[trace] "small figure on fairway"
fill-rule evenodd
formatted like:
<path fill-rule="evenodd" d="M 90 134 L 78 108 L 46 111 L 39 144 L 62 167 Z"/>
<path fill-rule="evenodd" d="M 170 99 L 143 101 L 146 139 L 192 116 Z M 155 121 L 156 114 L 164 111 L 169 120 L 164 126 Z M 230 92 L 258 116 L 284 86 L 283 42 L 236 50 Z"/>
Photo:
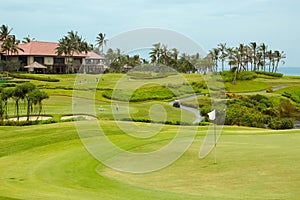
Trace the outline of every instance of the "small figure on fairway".
<path fill-rule="evenodd" d="M 120 110 L 119 109 L 119 107 L 117 103 L 116 105 L 116 111 Z"/>
<path fill-rule="evenodd" d="M 102 104 L 99 109 L 99 112 L 102 113 L 103 111 L 103 109 Z"/>

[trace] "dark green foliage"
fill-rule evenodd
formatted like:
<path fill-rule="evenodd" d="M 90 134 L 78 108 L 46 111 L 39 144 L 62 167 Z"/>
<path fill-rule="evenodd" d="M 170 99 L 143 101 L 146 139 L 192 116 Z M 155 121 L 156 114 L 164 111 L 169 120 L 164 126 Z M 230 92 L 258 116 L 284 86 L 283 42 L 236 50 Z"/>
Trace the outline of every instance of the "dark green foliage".
<path fill-rule="evenodd" d="M 300 103 L 300 90 L 293 90 L 289 91 L 286 91 L 281 95 L 288 98 L 297 103 Z"/>
<path fill-rule="evenodd" d="M 15 78 L 24 79 L 28 79 L 41 81 L 52 82 L 59 82 L 59 79 L 55 79 L 48 77 L 35 76 L 28 74 L 14 73 L 10 73 L 9 76 Z"/>
<path fill-rule="evenodd" d="M 31 125 L 46 124 L 56 123 L 57 122 L 53 119 L 49 119 L 47 120 L 42 120 L 26 121 L 15 121 L 11 120 L 5 121 L 0 121 L 0 125 L 3 126 L 27 126 Z"/>
<path fill-rule="evenodd" d="M 0 60 L 0 70 L 3 71 L 11 72 L 14 71 L 18 71 L 20 68 L 20 61 L 10 60 Z"/>
<path fill-rule="evenodd" d="M 125 101 L 137 102 L 141 101 L 150 100 L 158 100 L 171 99 L 176 96 L 175 95 L 172 91 L 164 86 L 156 86 L 152 87 L 145 87 L 139 88 L 133 92 L 134 91 L 128 90 L 108 90 L 103 92 L 103 97 L 110 99 Z"/>
<path fill-rule="evenodd" d="M 247 107 L 243 105 L 240 105 L 232 104 L 227 107 L 226 114 L 225 124 L 228 125 L 236 125 L 243 126 L 256 127 L 260 127 L 260 128 L 264 127 L 264 121 L 263 114 L 256 110 L 257 109 Z"/>
<path fill-rule="evenodd" d="M 255 72 L 249 71 L 241 71 L 237 73 L 237 79 L 235 80 L 252 80 L 256 78 L 257 76 Z M 229 71 L 225 71 L 221 72 L 221 74 L 222 80 L 220 81 L 228 82 L 232 82 L 234 80 L 235 72 Z"/>
<path fill-rule="evenodd" d="M 209 122 L 208 115 L 207 114 L 212 111 L 212 109 L 211 105 L 203 105 L 205 106 L 201 106 L 200 111 L 201 116 L 204 116 L 206 122 Z"/>
<path fill-rule="evenodd" d="M 268 72 L 264 71 L 255 71 L 256 74 L 260 74 L 273 77 L 279 78 L 283 77 L 283 74 L 281 73 Z"/>
<path fill-rule="evenodd" d="M 281 99 L 280 103 L 279 112 L 280 113 L 280 117 L 287 117 L 291 116 L 291 114 L 295 112 L 295 108 L 290 101 L 291 100 L 285 99 Z"/>
<path fill-rule="evenodd" d="M 207 89 L 207 84 L 206 86 L 205 82 L 201 81 L 203 82 L 192 82 L 191 84 L 193 89 L 195 93 L 200 93 L 205 89 Z"/>
<path fill-rule="evenodd" d="M 152 121 L 151 119 L 143 118 L 124 118 L 120 120 L 125 121 L 126 121 L 148 123 L 166 124 L 169 125 L 184 125 L 188 126 L 193 124 L 186 122 L 182 122 L 178 120 L 174 120 L 158 121 Z M 203 122 L 201 122 L 201 125 L 207 125 L 207 123 Z M 200 126 L 200 123 L 199 124 Z"/>
<path fill-rule="evenodd" d="M 274 129 L 286 129 L 293 128 L 293 122 L 289 119 L 280 117 L 291 117 L 292 112 L 293 114 L 294 107 L 289 100 L 282 100 L 278 106 L 274 105 L 270 99 L 262 95 L 256 94 L 258 95 L 254 95 L 240 99 L 236 99 L 229 101 L 227 106 L 225 124 L 228 125 L 237 125 L 255 127 L 263 128 L 264 127 L 268 127 Z"/>
<path fill-rule="evenodd" d="M 30 115 L 33 110 L 33 105 L 38 105 L 38 116 L 40 116 L 42 109 L 42 102 L 45 98 L 46 99 L 50 97 L 45 92 L 40 90 L 35 87 L 37 86 L 29 82 L 25 83 L 21 84 L 11 88 L 0 88 L 0 119 L 4 125 L 7 123 L 8 125 L 10 124 L 14 124 L 14 122 L 4 122 L 3 121 L 4 117 L 6 120 L 8 117 L 8 103 L 9 99 L 13 99 L 15 108 L 15 112 L 17 117 L 17 121 L 19 121 L 19 113 L 20 101 L 24 101 L 27 108 L 27 121 L 29 121 Z M 26 122 L 24 125 L 27 125 Z M 30 122 L 28 125 L 31 125 Z"/>
<path fill-rule="evenodd" d="M 294 126 L 293 121 L 287 118 L 279 118 L 275 117 L 277 118 L 272 118 L 269 124 L 269 127 L 272 129 L 292 129 Z"/>

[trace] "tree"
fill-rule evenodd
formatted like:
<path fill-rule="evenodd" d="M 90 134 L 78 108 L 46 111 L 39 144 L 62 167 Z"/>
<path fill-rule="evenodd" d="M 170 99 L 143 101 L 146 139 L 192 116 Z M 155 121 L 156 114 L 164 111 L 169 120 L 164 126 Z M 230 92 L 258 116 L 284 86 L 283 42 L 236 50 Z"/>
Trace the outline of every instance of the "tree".
<path fill-rule="evenodd" d="M 92 46 L 86 42 L 85 41 L 81 36 L 79 36 L 77 32 L 71 31 L 69 31 L 67 36 L 65 36 L 59 40 L 59 44 L 57 48 L 56 47 L 56 52 L 59 56 L 63 55 L 67 57 L 67 69 L 66 71 L 68 74 L 70 70 L 69 67 L 72 66 L 71 59 L 74 55 L 75 53 L 79 54 L 82 53 L 86 53 L 91 50 L 92 50 Z M 74 70 L 72 67 L 72 72 L 74 72 Z"/>
<path fill-rule="evenodd" d="M 24 88 L 22 83 L 21 85 L 17 85 L 14 89 L 13 93 L 13 97 L 15 101 L 15 105 L 17 117 L 17 121 L 19 121 L 19 103 L 21 99 L 22 101 L 25 97 L 25 93 Z"/>
<path fill-rule="evenodd" d="M 227 50 L 226 43 L 220 43 L 218 46 L 218 50 L 219 48 L 221 55 L 220 53 L 220 57 L 222 64 L 222 71 L 224 71 L 224 64 L 227 57 L 228 56 L 226 50 Z"/>
<path fill-rule="evenodd" d="M 230 67 L 230 70 L 234 64 L 235 65 L 236 65 L 236 61 L 235 57 L 236 53 L 236 49 L 232 47 L 228 47 L 226 51 L 227 51 L 228 63 Z"/>
<path fill-rule="evenodd" d="M 0 41 L 5 41 L 9 36 L 12 30 L 11 28 L 10 30 L 8 26 L 3 24 L 0 28 Z"/>
<path fill-rule="evenodd" d="M 285 64 L 285 60 L 284 62 L 283 59 L 286 58 L 286 56 L 284 52 L 282 52 L 284 51 L 280 52 L 277 50 L 275 51 L 274 52 L 274 57 L 275 61 L 276 65 L 275 63 L 275 68 L 274 72 L 277 72 L 280 61 L 283 63 L 281 64 Z"/>
<path fill-rule="evenodd" d="M 257 43 L 256 42 L 252 42 L 250 43 L 250 47 L 252 50 L 252 56 L 254 67 L 254 71 L 258 70 L 257 69 L 256 66 L 257 68 L 257 56 L 256 58 L 257 54 Z"/>
<path fill-rule="evenodd" d="M 214 64 L 215 70 L 216 71 L 218 71 L 218 63 L 220 50 L 217 48 L 213 48 L 213 49 L 209 51 L 210 56 Z"/>
<path fill-rule="evenodd" d="M 150 52 L 149 53 L 151 59 L 151 63 L 154 64 L 158 64 L 159 58 L 160 60 L 161 52 L 161 44 L 159 43 L 155 44 L 153 44 L 153 46 Z"/>
<path fill-rule="evenodd" d="M 105 46 L 108 40 L 104 37 L 107 35 L 103 33 L 99 33 L 96 38 L 96 41 L 99 49 L 102 48 L 101 51 L 101 52 L 103 56 L 103 52 L 104 44 Z"/>
<path fill-rule="evenodd" d="M 266 69 L 266 64 L 267 50 L 268 47 L 263 43 L 262 43 L 259 48 L 261 50 L 263 59 L 263 66 L 265 72 Z"/>
<path fill-rule="evenodd" d="M 23 38 L 22 43 L 25 43 L 23 44 L 28 43 L 33 41 L 37 41 L 36 40 L 35 38 L 31 38 L 29 34 L 28 36 Z"/>
<path fill-rule="evenodd" d="M 32 90 L 29 94 L 28 92 L 28 98 L 30 101 L 31 105 L 34 104 L 34 105 L 38 105 L 39 109 L 38 110 L 38 116 L 37 120 L 41 114 L 43 108 L 42 103 L 42 101 L 49 98 L 48 94 L 43 91 L 42 91 L 38 89 L 36 89 Z"/>
<path fill-rule="evenodd" d="M 29 94 L 31 90 L 32 91 L 35 90 L 36 86 L 33 84 L 29 82 L 30 83 L 27 83 L 23 84 L 24 99 L 27 101 L 27 121 L 29 121 L 30 113 L 30 112 L 32 109 L 32 100 Z"/>
<path fill-rule="evenodd" d="M 274 55 L 272 50 L 270 50 L 266 52 L 266 55 L 269 61 L 269 72 L 271 72 L 271 66 L 274 62 Z"/>
<path fill-rule="evenodd" d="M 5 119 L 8 119 L 8 100 L 13 97 L 14 90 L 11 88 L 4 88 L 1 92 L 1 100 L 3 101 L 4 105 L 3 104 L 5 111 L 6 112 L 2 114 L 5 114 Z"/>
<path fill-rule="evenodd" d="M 16 36 L 12 35 L 8 37 L 8 38 L 3 41 L 2 46 L 2 52 L 6 52 L 6 62 L 7 60 L 9 55 L 16 54 L 18 54 L 19 51 L 25 51 L 22 48 L 18 47 L 18 42 L 15 37 Z"/>

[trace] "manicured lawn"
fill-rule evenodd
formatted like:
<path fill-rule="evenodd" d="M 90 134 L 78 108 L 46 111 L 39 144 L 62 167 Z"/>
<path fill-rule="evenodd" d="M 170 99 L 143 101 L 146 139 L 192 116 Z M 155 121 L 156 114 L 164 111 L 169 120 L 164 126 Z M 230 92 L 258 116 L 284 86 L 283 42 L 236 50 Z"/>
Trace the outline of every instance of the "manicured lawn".
<path fill-rule="evenodd" d="M 226 82 L 225 85 L 227 91 L 230 92 L 236 93 L 239 92 L 251 92 L 264 90 L 273 87 L 269 84 L 264 82 L 253 80 L 249 81 L 237 81 L 237 83 L 235 85 L 230 82 Z"/>
<path fill-rule="evenodd" d="M 217 157 L 218 164 L 214 164 L 213 154 L 202 160 L 198 159 L 199 148 L 206 132 L 206 127 L 200 128 L 193 144 L 181 158 L 170 166 L 156 172 L 144 174 L 131 174 L 118 172 L 106 167 L 94 159 L 85 149 L 80 141 L 73 123 L 62 123 L 25 127 L 2 127 L 0 131 L 0 196 L 21 199 L 295 199 L 299 198 L 300 176 L 299 146 L 300 138 L 299 131 L 294 130 L 286 131 L 275 131 L 259 129 L 238 127 L 225 127 L 222 135 L 218 144 Z M 102 125 L 103 130 L 109 133 L 108 137 L 117 145 L 135 152 L 152 151 L 165 145 L 172 139 L 177 130 L 178 126 L 165 126 L 158 135 L 148 140 L 142 139 L 133 139 L 125 135 L 114 122 L 104 121 Z M 84 122 L 87 131 L 93 131 L 90 122 Z"/>
<path fill-rule="evenodd" d="M 131 199 L 204 199 L 297 199 L 300 195 L 300 147 L 300 130 L 277 131 L 242 127 L 225 127 L 217 147 L 217 164 L 214 164 L 214 154 L 210 154 L 207 158 L 201 160 L 197 157 L 208 127 L 198 127 L 198 131 L 193 143 L 180 159 L 168 167 L 155 172 L 143 174 L 132 174 L 115 171 L 100 163 L 88 153 L 79 137 L 74 122 L 20 127 L 0 127 L 0 199 Z M 103 131 L 112 142 L 123 149 L 137 153 L 151 152 L 162 148 L 174 138 L 180 126 L 113 121 L 112 119 L 120 119 L 129 118 L 141 120 L 150 119 L 154 121 L 181 121 L 191 123 L 194 119 L 194 114 L 174 108 L 169 103 L 170 99 L 158 101 L 129 102 L 115 101 L 103 97 L 102 94 L 109 89 L 131 89 L 137 87 L 150 87 L 159 85 L 177 89 L 179 96 L 188 95 L 181 91 L 188 91 L 185 82 L 191 83 L 204 81 L 200 74 L 174 75 L 160 79 L 141 80 L 137 79 L 133 80 L 121 74 L 105 74 L 98 78 L 100 83 L 96 83 L 98 75 L 90 75 L 80 76 L 76 86 L 77 90 L 73 93 L 72 89 L 74 85 L 75 75 L 42 75 L 60 79 L 60 82 L 51 82 L 33 81 L 49 94 L 50 98 L 43 102 L 45 115 L 52 115 L 56 118 L 75 113 L 82 113 L 96 115 Z M 275 86 L 299 86 L 299 79 L 288 77 L 277 79 L 267 79 L 259 78 L 255 80 L 239 82 L 236 86 L 225 82 L 226 89 L 231 92 L 247 92 L 263 90 Z M 95 121 L 81 121 L 80 125 L 88 137 L 100 130 L 94 126 Z M 294 91 L 293 87 L 288 87 L 267 95 L 277 96 L 286 91 Z M 199 104 L 210 104 L 210 97 L 198 97 Z M 141 136 L 149 136 L 147 131 L 157 133 L 148 138 L 135 138 Z M 14 115 L 14 108 L 11 101 L 9 109 L 10 115 Z M 26 109 L 21 102 L 21 115 L 26 115 Z M 187 134 L 195 127 L 184 126 Z M 108 159 L 113 158 L 115 151 L 106 154 Z M 96 138 L 91 138 L 87 141 L 91 144 L 95 144 Z M 180 139 L 183 143 L 187 140 L 183 135 Z M 188 100 L 184 103 L 194 104 L 193 100 Z M 72 103 L 72 96 L 76 97 Z M 98 110 L 102 105 L 102 111 Z"/>

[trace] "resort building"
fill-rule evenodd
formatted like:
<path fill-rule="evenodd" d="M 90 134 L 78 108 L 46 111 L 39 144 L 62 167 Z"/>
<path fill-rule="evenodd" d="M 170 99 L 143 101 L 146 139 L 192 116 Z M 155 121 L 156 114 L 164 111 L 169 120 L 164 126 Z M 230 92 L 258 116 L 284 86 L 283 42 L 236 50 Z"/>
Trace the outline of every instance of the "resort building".
<path fill-rule="evenodd" d="M 8 55 L 8 59 L 12 61 L 18 61 L 21 63 L 20 70 L 27 70 L 25 66 L 29 66 L 33 63 L 36 62 L 46 67 L 46 68 L 42 70 L 38 68 L 34 69 L 35 72 L 40 73 L 40 72 L 61 74 L 66 73 L 76 73 L 80 72 L 87 73 L 102 73 L 105 71 L 104 68 L 107 69 L 104 64 L 104 60 L 105 58 L 93 52 L 83 53 L 75 53 L 71 56 L 62 55 L 58 56 L 56 48 L 57 48 L 59 44 L 55 42 L 47 42 L 33 41 L 31 42 L 17 45 L 25 51 L 20 51 L 16 54 Z M 87 70 L 79 69 L 86 66 Z M 2 59 L 7 56 L 3 53 Z"/>
<path fill-rule="evenodd" d="M 97 74 L 101 73 L 105 73 L 108 68 L 105 64 L 104 62 L 105 58 L 102 56 L 94 52 L 88 52 L 85 58 L 85 63 L 81 65 L 80 70 L 79 68 L 79 73 Z"/>

